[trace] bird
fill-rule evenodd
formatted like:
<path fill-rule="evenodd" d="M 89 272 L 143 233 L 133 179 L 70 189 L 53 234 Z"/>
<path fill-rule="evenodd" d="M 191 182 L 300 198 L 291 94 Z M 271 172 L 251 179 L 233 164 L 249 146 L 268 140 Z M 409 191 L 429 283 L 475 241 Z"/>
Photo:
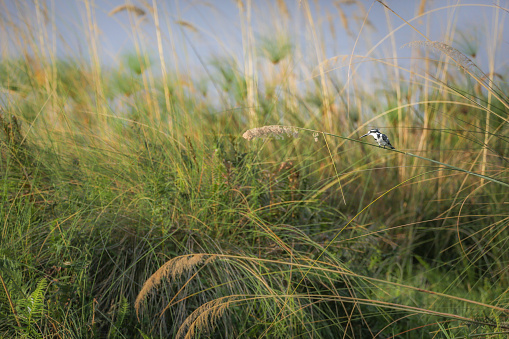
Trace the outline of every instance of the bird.
<path fill-rule="evenodd" d="M 379 147 L 382 146 L 385 148 L 385 146 L 389 146 L 392 149 L 396 149 L 391 144 L 388 137 L 384 134 L 380 132 L 378 128 L 374 128 L 376 129 L 371 129 L 369 132 L 359 138 L 362 138 L 369 135 L 372 135 L 379 145 Z"/>

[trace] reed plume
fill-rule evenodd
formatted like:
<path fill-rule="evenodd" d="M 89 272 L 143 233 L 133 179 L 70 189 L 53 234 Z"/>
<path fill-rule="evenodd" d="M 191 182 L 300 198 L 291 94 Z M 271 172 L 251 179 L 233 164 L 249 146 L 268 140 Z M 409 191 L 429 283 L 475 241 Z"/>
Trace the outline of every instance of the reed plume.
<path fill-rule="evenodd" d="M 485 75 L 474 62 L 464 54 L 455 48 L 445 43 L 437 41 L 413 41 L 403 46 L 419 46 L 430 47 L 434 49 L 443 53 L 453 60 L 459 68 L 467 73 L 472 73 L 480 78 L 481 78 Z"/>
<path fill-rule="evenodd" d="M 173 279 L 177 278 L 185 272 L 193 268 L 197 265 L 203 262 L 207 263 L 215 259 L 215 256 L 210 256 L 206 254 L 192 254 L 177 257 L 170 260 L 163 265 L 148 279 L 147 279 L 137 297 L 135 303 L 135 308 L 137 316 L 139 317 L 139 312 L 142 302 L 146 299 L 148 295 L 158 287 L 164 279 Z M 207 258 L 207 260 L 203 259 Z"/>
<path fill-rule="evenodd" d="M 198 330 L 207 332 L 215 326 L 215 321 L 224 314 L 225 311 L 234 303 L 238 300 L 238 296 L 225 296 L 211 301 L 204 304 L 199 307 L 187 317 L 177 332 L 176 338 L 193 338 Z"/>
<path fill-rule="evenodd" d="M 271 125 L 265 126 L 259 128 L 255 128 L 247 130 L 242 136 L 249 141 L 256 138 L 263 138 L 274 137 L 277 139 L 283 139 L 285 134 L 290 137 L 298 138 L 298 130 L 294 127 L 275 125 Z"/>
<path fill-rule="evenodd" d="M 107 14 L 110 16 L 112 16 L 122 11 L 127 11 L 132 13 L 138 16 L 143 16 L 146 14 L 144 10 L 139 7 L 132 5 L 124 4 L 126 5 L 121 5 L 116 7 Z"/>

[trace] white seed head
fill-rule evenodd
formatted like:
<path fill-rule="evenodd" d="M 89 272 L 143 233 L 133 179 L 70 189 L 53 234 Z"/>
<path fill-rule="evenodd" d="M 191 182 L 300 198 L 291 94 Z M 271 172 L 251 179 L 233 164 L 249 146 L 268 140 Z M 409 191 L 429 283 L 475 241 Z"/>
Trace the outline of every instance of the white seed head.
<path fill-rule="evenodd" d="M 277 139 L 284 139 L 284 135 L 291 137 L 298 138 L 298 130 L 294 127 L 274 125 L 268 125 L 270 126 L 265 126 L 248 130 L 243 134 L 243 138 L 247 140 L 251 140 L 257 138 L 265 138 L 274 137 Z"/>

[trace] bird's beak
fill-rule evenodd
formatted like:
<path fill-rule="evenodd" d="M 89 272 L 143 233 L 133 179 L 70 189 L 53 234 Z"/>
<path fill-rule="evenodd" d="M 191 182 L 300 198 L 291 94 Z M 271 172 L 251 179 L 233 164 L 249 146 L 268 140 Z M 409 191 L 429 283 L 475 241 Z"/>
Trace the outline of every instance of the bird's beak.
<path fill-rule="evenodd" d="M 364 135 L 359 138 L 359 139 L 364 137 L 370 134 L 368 133 Z"/>

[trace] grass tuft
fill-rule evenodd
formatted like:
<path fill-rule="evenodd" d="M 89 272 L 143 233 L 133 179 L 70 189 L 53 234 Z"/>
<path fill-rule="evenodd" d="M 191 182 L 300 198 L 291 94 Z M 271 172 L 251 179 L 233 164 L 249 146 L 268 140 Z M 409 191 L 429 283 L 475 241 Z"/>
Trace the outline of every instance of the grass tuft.
<path fill-rule="evenodd" d="M 0 332 L 2 337 L 156 338 L 241 337 L 258 338 L 366 338 L 507 337 L 509 316 L 509 211 L 509 154 L 507 72 L 501 59 L 504 9 L 491 4 L 475 7 L 488 13 L 493 22 L 473 31 L 456 15 L 438 42 L 422 32 L 435 32 L 436 19 L 463 10 L 463 4 L 439 8 L 426 0 L 414 4 L 415 18 L 402 18 L 407 8 L 378 1 L 365 8 L 362 2 L 347 0 L 333 3 L 279 1 L 271 5 L 248 0 L 229 4 L 195 2 L 182 7 L 152 1 L 118 6 L 108 13 L 99 3 L 75 2 L 82 19 L 69 22 L 78 40 L 60 31 L 63 20 L 58 9 L 38 0 L 34 6 L 20 2 L 5 8 L 0 23 L 1 48 L 0 77 Z M 128 48 L 107 63 L 100 33 L 102 20 L 109 20 L 126 31 L 118 37 Z M 397 149 L 382 149 L 371 140 L 358 138 L 374 126 L 381 128 Z M 416 32 L 424 38 L 408 45 L 425 47 L 402 59 L 399 46 L 408 41 L 404 31 Z M 393 29 L 392 20 L 404 22 Z M 431 57 L 431 48 L 442 56 Z"/>

